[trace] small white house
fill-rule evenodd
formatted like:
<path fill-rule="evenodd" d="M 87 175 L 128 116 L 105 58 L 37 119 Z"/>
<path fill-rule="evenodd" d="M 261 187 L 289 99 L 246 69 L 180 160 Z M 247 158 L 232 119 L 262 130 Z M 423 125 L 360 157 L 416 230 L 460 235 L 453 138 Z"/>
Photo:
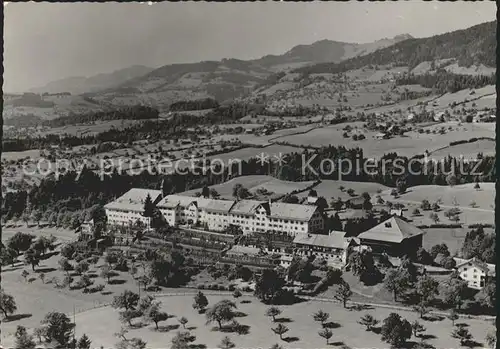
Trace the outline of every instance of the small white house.
<path fill-rule="evenodd" d="M 457 261 L 456 269 L 462 279 L 468 282 L 468 287 L 474 289 L 482 289 L 486 284 L 489 279 L 495 278 L 495 265 L 485 263 L 474 258 L 466 260 L 455 258 L 456 263 Z"/>

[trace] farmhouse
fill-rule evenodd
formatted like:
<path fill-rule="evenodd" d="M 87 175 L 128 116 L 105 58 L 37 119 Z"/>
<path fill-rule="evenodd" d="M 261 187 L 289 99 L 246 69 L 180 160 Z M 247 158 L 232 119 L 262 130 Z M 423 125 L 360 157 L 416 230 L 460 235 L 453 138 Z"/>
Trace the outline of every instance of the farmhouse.
<path fill-rule="evenodd" d="M 323 218 L 316 205 L 306 205 L 282 203 L 276 203 L 252 200 L 242 200 L 238 201 L 209 199 L 175 195 L 169 195 L 162 199 L 157 206 L 169 225 L 174 226 L 189 224 L 201 225 L 215 231 L 222 231 L 232 224 L 240 227 L 245 235 L 255 232 L 271 232 L 285 234 L 293 236 L 299 233 L 318 232 L 323 230 L 324 226 Z"/>
<path fill-rule="evenodd" d="M 348 208 L 357 209 L 361 209 L 363 206 L 365 199 L 361 196 L 355 196 L 357 197 L 349 198 L 349 199 L 345 201 L 345 206 Z"/>
<path fill-rule="evenodd" d="M 297 234 L 292 243 L 296 246 L 296 254 L 303 256 L 312 256 L 312 255 L 325 259 L 329 265 L 339 266 L 343 267 L 347 262 L 348 255 L 351 250 L 356 244 L 353 239 L 345 237 L 345 232 L 332 231 L 329 235 L 311 234 Z"/>
<path fill-rule="evenodd" d="M 358 237 L 363 245 L 369 246 L 374 253 L 379 254 L 386 253 L 390 256 L 399 257 L 406 255 L 414 255 L 418 249 L 422 246 L 424 232 L 418 228 L 408 223 L 396 216 L 392 216 L 392 217 L 372 228 L 360 234 Z"/>
<path fill-rule="evenodd" d="M 494 279 L 496 275 L 495 270 L 495 265 L 491 264 L 487 264 L 475 258 L 473 258 L 466 260 L 455 258 L 456 263 L 457 261 L 456 269 L 462 279 L 468 282 L 468 287 L 474 289 L 482 289 L 486 284 L 489 279 Z"/>
<path fill-rule="evenodd" d="M 133 224 L 138 221 L 139 221 L 149 227 L 150 222 L 150 218 L 143 216 L 145 200 L 149 194 L 154 205 L 161 199 L 162 193 L 160 190 L 153 190 L 137 188 L 133 188 L 123 195 L 114 201 L 109 203 L 104 206 L 107 218 L 107 223 L 111 225 L 119 225 L 123 226 Z"/>
<path fill-rule="evenodd" d="M 389 137 L 389 135 L 385 133 L 377 133 L 375 136 L 376 139 L 388 139 Z"/>

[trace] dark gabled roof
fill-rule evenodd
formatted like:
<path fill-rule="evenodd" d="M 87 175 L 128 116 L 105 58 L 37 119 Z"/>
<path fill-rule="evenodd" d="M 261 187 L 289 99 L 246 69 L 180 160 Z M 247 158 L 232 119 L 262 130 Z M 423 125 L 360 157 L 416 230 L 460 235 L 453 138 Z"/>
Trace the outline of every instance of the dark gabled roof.
<path fill-rule="evenodd" d="M 397 216 L 393 216 L 385 221 L 370 229 L 360 234 L 358 238 L 362 239 L 371 240 L 399 243 L 405 239 L 424 234 L 424 231 L 406 222 Z"/>

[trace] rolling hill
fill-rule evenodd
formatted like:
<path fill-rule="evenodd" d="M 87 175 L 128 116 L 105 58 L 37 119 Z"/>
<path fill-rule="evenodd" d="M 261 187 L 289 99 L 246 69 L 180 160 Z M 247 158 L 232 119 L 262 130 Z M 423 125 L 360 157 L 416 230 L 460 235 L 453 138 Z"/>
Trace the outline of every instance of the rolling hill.
<path fill-rule="evenodd" d="M 135 65 L 127 68 L 120 69 L 110 73 L 104 73 L 89 77 L 69 77 L 51 82 L 41 87 L 31 89 L 30 92 L 37 93 L 52 93 L 69 92 L 72 94 L 80 94 L 88 92 L 93 92 L 116 86 L 128 80 L 148 73 L 155 69 L 140 65 Z"/>

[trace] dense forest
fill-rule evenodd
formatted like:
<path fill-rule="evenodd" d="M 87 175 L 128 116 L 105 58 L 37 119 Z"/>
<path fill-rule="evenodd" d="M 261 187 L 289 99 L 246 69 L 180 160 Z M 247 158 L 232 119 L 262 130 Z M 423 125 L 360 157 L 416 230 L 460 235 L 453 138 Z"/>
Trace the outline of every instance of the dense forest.
<path fill-rule="evenodd" d="M 199 110 L 203 110 L 216 108 L 220 105 L 216 100 L 209 98 L 204 99 L 184 101 L 179 101 L 174 103 L 170 105 L 169 110 L 172 111 L 184 111 Z"/>
<path fill-rule="evenodd" d="M 104 121 L 126 119 L 136 120 L 153 119 L 158 119 L 159 113 L 157 109 L 148 106 L 140 105 L 134 105 L 136 106 L 125 107 L 110 111 L 101 111 L 82 114 L 65 116 L 50 120 L 47 120 L 42 123 L 43 126 L 54 127 L 61 127 L 69 125 L 82 124 L 89 124 L 98 121 Z"/>
<path fill-rule="evenodd" d="M 465 89 L 475 89 L 490 85 L 494 85 L 496 82 L 496 78 L 494 74 L 489 76 L 479 75 L 480 76 L 468 75 L 463 75 L 450 73 L 440 68 L 435 74 L 430 74 L 428 73 L 420 75 L 409 74 L 396 78 L 396 85 L 410 85 L 417 84 L 427 88 L 433 89 L 435 93 L 447 93 L 445 92 L 453 93 Z"/>
<path fill-rule="evenodd" d="M 496 31 L 497 21 L 480 24 L 466 29 L 425 38 L 405 40 L 394 45 L 376 51 L 367 55 L 355 57 L 339 63 L 322 63 L 307 67 L 298 68 L 293 72 L 311 74 L 318 73 L 338 73 L 360 68 L 370 65 L 382 65 L 393 64 L 397 66 L 407 66 L 411 69 L 423 62 L 453 58 L 457 59 L 459 65 L 468 67 L 474 64 L 483 64 L 490 67 L 496 67 Z"/>

